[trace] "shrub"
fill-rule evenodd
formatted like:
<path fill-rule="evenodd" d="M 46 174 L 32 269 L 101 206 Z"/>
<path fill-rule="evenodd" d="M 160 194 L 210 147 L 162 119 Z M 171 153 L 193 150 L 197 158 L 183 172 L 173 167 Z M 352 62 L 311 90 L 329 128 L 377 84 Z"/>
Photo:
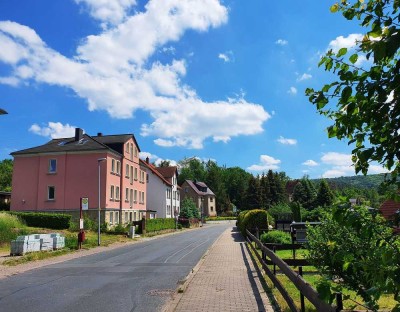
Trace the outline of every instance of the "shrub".
<path fill-rule="evenodd" d="M 240 223 L 239 227 L 242 234 L 246 236 L 246 229 L 250 230 L 251 231 L 257 228 L 260 230 L 264 229 L 268 229 L 269 223 L 269 218 L 268 214 L 265 210 L 259 209 L 254 209 L 256 210 L 251 210 L 246 213 L 243 219 Z"/>
<path fill-rule="evenodd" d="M 261 242 L 264 243 L 284 244 L 290 244 L 292 243 L 290 234 L 286 232 L 280 231 L 269 231 L 269 232 L 262 234 L 260 238 Z"/>
<path fill-rule="evenodd" d="M 187 197 L 181 202 L 180 214 L 179 214 L 181 217 L 190 219 L 191 218 L 195 218 L 199 219 L 200 218 L 200 214 L 197 208 L 195 203 L 191 198 Z"/>
<path fill-rule="evenodd" d="M 159 231 L 169 229 L 175 229 L 176 225 L 175 220 L 174 218 L 158 218 L 154 219 L 146 219 L 146 231 L 149 232 Z"/>
<path fill-rule="evenodd" d="M 8 212 L 12 215 L 16 215 L 25 222 L 28 226 L 35 227 L 40 227 L 54 229 L 69 229 L 70 225 L 71 216 L 63 214 L 40 213 L 30 212 Z"/>
<path fill-rule="evenodd" d="M 268 213 L 276 220 L 286 220 L 293 221 L 293 216 L 292 209 L 287 204 L 283 203 L 279 203 L 269 208 Z"/>
<path fill-rule="evenodd" d="M 244 210 L 246 211 L 241 211 L 238 216 L 237 218 L 237 222 L 236 224 L 239 229 L 240 229 L 241 225 L 242 222 L 245 216 L 250 210 Z"/>
<path fill-rule="evenodd" d="M 206 217 L 205 220 L 208 221 L 214 221 L 229 220 L 237 220 L 237 217 L 232 216 L 228 217 L 219 216 L 215 217 Z"/>
<path fill-rule="evenodd" d="M 0 245 L 8 243 L 15 238 L 20 235 L 24 235 L 28 234 L 26 227 L 17 216 L 14 216 L 7 213 L 0 213 Z"/>

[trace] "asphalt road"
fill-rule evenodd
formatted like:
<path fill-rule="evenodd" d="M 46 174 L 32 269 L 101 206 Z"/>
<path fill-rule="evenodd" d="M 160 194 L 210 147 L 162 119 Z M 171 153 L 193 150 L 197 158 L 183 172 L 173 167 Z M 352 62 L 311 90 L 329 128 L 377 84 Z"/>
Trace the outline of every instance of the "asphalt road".
<path fill-rule="evenodd" d="M 152 240 L 52 265 L 0 280 L 0 312 L 30 312 L 63 311 L 67 312 L 104 311 L 159 311 L 176 288 L 179 281 L 185 278 L 206 251 L 225 229 L 233 225 L 222 224 L 220 225 L 208 225 L 199 230 L 189 231 Z"/>

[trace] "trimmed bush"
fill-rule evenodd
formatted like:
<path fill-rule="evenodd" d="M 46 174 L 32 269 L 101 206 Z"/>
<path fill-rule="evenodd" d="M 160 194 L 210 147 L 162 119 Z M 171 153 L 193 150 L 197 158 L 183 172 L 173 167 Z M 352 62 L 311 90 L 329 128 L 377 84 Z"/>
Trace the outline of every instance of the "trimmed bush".
<path fill-rule="evenodd" d="M 9 212 L 9 214 L 17 216 L 26 223 L 27 226 L 36 227 L 40 227 L 54 229 L 68 229 L 70 226 L 71 215 L 60 214 L 27 212 Z"/>
<path fill-rule="evenodd" d="M 146 219 L 146 231 L 148 232 L 152 232 L 164 230 L 169 229 L 175 229 L 176 226 L 174 218 L 158 218 L 154 219 Z"/>
<path fill-rule="evenodd" d="M 262 234 L 260 237 L 261 242 L 264 243 L 284 244 L 291 244 L 292 242 L 290 234 L 286 232 L 280 231 L 269 231 L 269 232 Z"/>
<path fill-rule="evenodd" d="M 237 218 L 237 222 L 236 223 L 237 226 L 240 230 L 241 224 L 245 216 L 250 210 L 244 210 L 246 211 L 241 211 L 238 216 Z"/>
<path fill-rule="evenodd" d="M 256 228 L 260 229 L 258 230 L 268 229 L 269 223 L 269 218 L 268 214 L 265 210 L 259 209 L 254 209 L 256 210 L 251 210 L 247 212 L 244 216 L 243 220 L 240 221 L 240 225 L 239 228 L 241 232 L 245 237 L 246 234 L 246 229 L 252 231 Z"/>
<path fill-rule="evenodd" d="M 216 217 L 206 217 L 205 220 L 208 221 L 215 221 L 230 220 L 237 220 L 237 217 L 226 217 L 218 216 Z"/>

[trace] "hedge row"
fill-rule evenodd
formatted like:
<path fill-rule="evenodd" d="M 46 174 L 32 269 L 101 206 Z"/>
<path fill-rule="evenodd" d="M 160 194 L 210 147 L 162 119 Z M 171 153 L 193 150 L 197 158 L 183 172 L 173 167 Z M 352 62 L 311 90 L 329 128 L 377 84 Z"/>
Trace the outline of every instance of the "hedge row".
<path fill-rule="evenodd" d="M 208 221 L 216 221 L 231 220 L 235 220 L 238 218 L 236 217 L 222 217 L 219 216 L 215 217 L 206 217 L 205 220 Z"/>
<path fill-rule="evenodd" d="M 54 229 L 68 229 L 70 225 L 71 215 L 51 213 L 46 213 L 24 212 L 7 212 L 13 215 L 17 216 L 26 223 L 26 225 L 33 227 L 40 227 Z"/>
<path fill-rule="evenodd" d="M 154 219 L 147 219 L 146 222 L 146 232 L 151 232 L 164 230 L 169 229 L 175 229 L 176 226 L 174 218 L 158 218 Z"/>
<path fill-rule="evenodd" d="M 253 231 L 257 228 L 260 230 L 268 230 L 269 226 L 269 221 L 270 223 L 272 218 L 268 215 L 267 211 L 260 209 L 255 209 L 253 210 L 243 211 L 239 214 L 238 218 L 237 225 L 242 234 L 242 235 L 246 236 L 246 229 L 250 230 L 248 231 Z"/>

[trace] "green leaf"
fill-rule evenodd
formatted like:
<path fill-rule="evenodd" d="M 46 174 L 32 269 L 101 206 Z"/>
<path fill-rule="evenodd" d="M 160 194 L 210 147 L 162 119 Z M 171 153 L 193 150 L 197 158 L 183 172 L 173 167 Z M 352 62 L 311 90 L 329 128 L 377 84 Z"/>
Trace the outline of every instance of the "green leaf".
<path fill-rule="evenodd" d="M 356 54 L 352 54 L 354 55 L 351 55 L 349 59 L 352 64 L 355 64 L 356 63 L 358 59 L 358 55 Z"/>
<path fill-rule="evenodd" d="M 343 48 L 339 49 L 339 50 L 337 54 L 337 57 L 340 57 L 346 54 L 347 52 L 347 48 Z"/>
<path fill-rule="evenodd" d="M 336 13 L 337 12 L 339 8 L 339 4 L 337 3 L 333 4 L 330 8 L 330 12 L 332 13 Z"/>
<path fill-rule="evenodd" d="M 342 91 L 341 96 L 341 100 L 343 103 L 347 103 L 347 102 L 350 97 L 352 93 L 352 88 L 350 86 L 346 86 Z"/>

